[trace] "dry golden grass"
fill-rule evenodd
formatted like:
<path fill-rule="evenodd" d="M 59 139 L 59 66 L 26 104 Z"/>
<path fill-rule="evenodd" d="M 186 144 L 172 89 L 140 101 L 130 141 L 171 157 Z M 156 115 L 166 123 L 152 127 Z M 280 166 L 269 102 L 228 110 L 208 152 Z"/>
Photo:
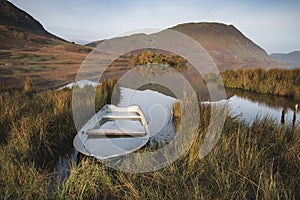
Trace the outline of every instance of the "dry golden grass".
<path fill-rule="evenodd" d="M 114 170 L 102 165 L 91 158 L 84 158 L 71 166 L 69 177 L 63 181 L 49 170 L 49 163 L 55 162 L 57 152 L 62 152 L 67 145 L 72 145 L 72 139 L 76 133 L 72 119 L 71 104 L 71 91 L 67 90 L 57 91 L 47 91 L 42 93 L 26 92 L 19 90 L 3 90 L 0 94 L 1 111 L 0 120 L 1 129 L 0 154 L 0 199 L 141 199 L 299 199 L 300 167 L 300 129 L 296 126 L 280 126 L 271 119 L 257 120 L 250 125 L 227 116 L 220 139 L 212 151 L 204 159 L 199 159 L 199 153 L 210 115 L 210 106 L 200 106 L 201 114 L 200 120 L 201 126 L 188 151 L 173 163 L 160 170 L 148 173 L 132 174 Z M 98 88 L 97 109 L 107 102 L 115 81 L 108 81 Z M 176 106 L 175 111 L 180 108 Z"/>

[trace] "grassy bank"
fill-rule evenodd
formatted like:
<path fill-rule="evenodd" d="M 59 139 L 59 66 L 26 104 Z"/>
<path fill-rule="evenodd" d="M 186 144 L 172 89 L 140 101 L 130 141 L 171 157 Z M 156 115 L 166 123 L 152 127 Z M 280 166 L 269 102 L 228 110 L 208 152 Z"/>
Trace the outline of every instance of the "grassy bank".
<path fill-rule="evenodd" d="M 23 83 L 23 88 L 17 89 L 1 89 L 0 94 L 1 111 L 0 124 L 0 199 L 35 199 L 40 198 L 44 199 L 54 197 L 49 192 L 54 182 L 56 182 L 61 178 L 56 176 L 52 173 L 59 155 L 73 152 L 72 140 L 77 133 L 73 120 L 71 100 L 72 100 L 72 91 L 67 89 L 58 91 L 48 91 L 37 94 L 32 86 L 32 81 L 28 79 Z M 109 80 L 102 83 L 96 90 L 97 97 L 96 100 L 96 108 L 100 108 L 109 101 L 116 80 Z M 52 180 L 55 176 L 58 180 Z"/>
<path fill-rule="evenodd" d="M 200 129 L 189 150 L 176 161 L 163 169 L 151 173 L 133 174 L 117 171 L 102 165 L 91 158 L 84 158 L 77 164 L 72 165 L 69 177 L 61 184 L 53 186 L 52 182 L 59 182 L 60 178 L 55 176 L 48 167 L 49 163 L 54 162 L 56 154 L 71 145 L 73 137 L 76 133 L 73 123 L 70 103 L 71 95 L 70 90 L 54 91 L 48 91 L 36 95 L 29 86 L 26 93 L 22 90 L 6 91 L 1 91 L 0 101 L 1 107 L 0 188 L 0 199 L 246 199 L 300 199 L 300 178 L 300 153 L 300 127 L 279 126 L 273 120 L 266 118 L 249 125 L 238 121 L 231 117 L 227 117 L 220 139 L 212 151 L 204 159 L 199 159 L 198 155 L 202 140 L 209 124 L 210 110 L 209 106 L 201 106 Z M 113 82 L 108 82 L 98 88 L 99 107 L 108 100 Z M 178 120 L 180 120 L 180 108 L 178 104 L 174 109 Z"/>
<path fill-rule="evenodd" d="M 265 93 L 283 96 L 291 97 L 298 100 L 300 99 L 300 69 L 294 69 L 290 70 L 286 69 L 271 69 L 267 70 L 261 69 L 239 69 L 237 70 L 228 70 L 222 73 L 222 77 L 224 82 L 224 86 L 228 88 L 232 88 L 245 90 L 252 91 L 259 93 Z"/>

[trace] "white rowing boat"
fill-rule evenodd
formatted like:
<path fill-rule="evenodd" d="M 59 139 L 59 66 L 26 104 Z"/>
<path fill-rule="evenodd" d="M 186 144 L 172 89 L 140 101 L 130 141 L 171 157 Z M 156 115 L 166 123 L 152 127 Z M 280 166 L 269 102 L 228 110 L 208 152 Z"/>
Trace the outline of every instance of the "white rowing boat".
<path fill-rule="evenodd" d="M 132 106 L 124 108 L 111 105 L 105 105 L 102 109 L 89 120 L 81 129 L 75 137 L 73 143 L 75 148 L 81 153 L 85 155 L 94 157 L 99 160 L 103 160 L 128 154 L 133 152 L 141 148 L 148 142 L 150 134 L 148 128 L 147 122 L 143 113 L 139 106 Z"/>

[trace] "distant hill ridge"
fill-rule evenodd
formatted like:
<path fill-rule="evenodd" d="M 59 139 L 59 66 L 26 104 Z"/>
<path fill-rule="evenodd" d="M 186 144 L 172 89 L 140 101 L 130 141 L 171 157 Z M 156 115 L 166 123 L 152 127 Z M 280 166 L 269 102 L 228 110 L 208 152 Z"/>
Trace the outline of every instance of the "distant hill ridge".
<path fill-rule="evenodd" d="M 293 64 L 300 64 L 300 51 L 295 51 L 291 52 L 286 54 L 287 53 L 274 53 L 270 55 L 273 59 L 283 62 Z"/>

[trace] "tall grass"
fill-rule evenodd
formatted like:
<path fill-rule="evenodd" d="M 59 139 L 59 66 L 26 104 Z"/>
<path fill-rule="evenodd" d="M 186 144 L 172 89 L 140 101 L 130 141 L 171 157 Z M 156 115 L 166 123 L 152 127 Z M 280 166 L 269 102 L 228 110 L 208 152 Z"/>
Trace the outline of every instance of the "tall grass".
<path fill-rule="evenodd" d="M 292 97 L 296 99 L 300 99 L 300 69 L 294 69 L 290 70 L 286 69 L 271 69 L 267 70 L 263 69 L 240 69 L 236 70 L 228 70 L 222 73 L 222 77 L 224 82 L 224 86 L 230 88 L 234 88 L 252 91 L 260 93 L 264 93 L 273 94 L 281 96 L 285 96 Z"/>
<path fill-rule="evenodd" d="M 49 196 L 48 191 L 50 186 L 49 181 L 55 176 L 50 173 L 53 168 L 58 155 L 66 152 L 73 151 L 72 141 L 77 132 L 73 123 L 71 101 L 72 93 L 70 90 L 52 91 L 47 91 L 40 93 L 34 93 L 26 86 L 29 82 L 25 81 L 23 89 L 2 90 L 0 94 L 1 111 L 0 122 L 1 127 L 0 136 L 0 182 L 1 188 L 0 195 L 0 199 L 12 199 L 19 198 L 23 199 L 48 198 Z M 105 81 L 102 85 L 97 88 L 98 106 L 106 104 L 114 83 L 113 81 Z"/>
<path fill-rule="evenodd" d="M 178 130 L 181 118 L 181 106 L 179 101 L 177 101 L 173 104 L 172 111 L 173 117 L 172 117 L 174 125 L 175 125 L 176 130 Z"/>
<path fill-rule="evenodd" d="M 76 132 L 72 121 L 70 103 L 71 93 L 67 90 L 61 91 L 49 91 L 38 94 L 28 95 L 21 91 L 5 91 L 1 93 L 1 134 L 2 140 L 0 150 L 0 199 L 300 199 L 300 155 L 300 127 L 280 126 L 270 118 L 258 119 L 251 124 L 238 121 L 234 117 L 227 116 L 223 130 L 218 142 L 211 152 L 204 159 L 199 159 L 199 150 L 209 122 L 211 107 L 200 105 L 201 114 L 200 121 L 201 126 L 189 149 L 178 160 L 162 169 L 154 172 L 134 174 L 117 171 L 102 165 L 92 158 L 86 157 L 71 167 L 69 177 L 56 186 L 51 185 L 55 176 L 47 167 L 46 159 L 51 162 L 52 157 L 66 145 L 70 145 Z M 107 96 L 99 99 L 107 100 Z M 101 94 L 106 94 L 103 90 Z"/>
<path fill-rule="evenodd" d="M 56 199 L 110 199 L 112 196 L 114 188 L 113 186 L 112 179 L 109 175 L 106 168 L 104 166 L 100 166 L 98 162 L 90 159 L 83 159 L 78 165 L 71 168 L 71 172 L 69 178 L 64 182 L 62 186 L 58 186 L 58 187 L 54 195 Z"/>
<path fill-rule="evenodd" d="M 9 150 L 5 149 L 2 146 L 0 149 L 0 159 L 1 157 L 0 166 L 0 198 L 3 199 L 46 199 L 49 195 L 48 191 L 49 185 L 49 178 L 51 175 L 46 172 L 42 172 L 36 168 L 33 163 L 28 163 L 28 164 L 21 162 L 17 156 Z"/>

